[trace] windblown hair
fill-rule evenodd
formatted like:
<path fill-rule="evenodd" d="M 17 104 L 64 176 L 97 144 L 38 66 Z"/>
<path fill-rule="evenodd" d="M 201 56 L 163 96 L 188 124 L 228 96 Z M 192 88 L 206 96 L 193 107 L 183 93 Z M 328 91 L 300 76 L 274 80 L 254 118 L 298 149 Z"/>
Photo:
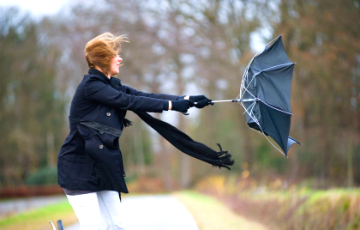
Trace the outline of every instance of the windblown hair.
<path fill-rule="evenodd" d="M 110 70 L 110 66 L 112 58 L 119 54 L 121 51 L 121 42 L 128 42 L 127 37 L 124 35 L 116 36 L 111 33 L 107 32 L 100 35 L 94 38 L 87 43 L 85 47 L 85 57 L 89 68 L 95 68 L 96 65 L 101 69 L 103 73 L 107 75 Z"/>

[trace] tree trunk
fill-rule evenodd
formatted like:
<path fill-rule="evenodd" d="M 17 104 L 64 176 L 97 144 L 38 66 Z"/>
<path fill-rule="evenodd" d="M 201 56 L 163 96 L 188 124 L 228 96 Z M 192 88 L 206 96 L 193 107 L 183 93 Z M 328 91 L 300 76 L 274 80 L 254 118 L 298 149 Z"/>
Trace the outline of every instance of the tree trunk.
<path fill-rule="evenodd" d="M 352 154 L 353 148 L 350 144 L 349 147 L 347 149 L 347 177 L 348 187 L 351 188 L 352 188 L 354 183 L 353 172 L 353 159 Z"/>

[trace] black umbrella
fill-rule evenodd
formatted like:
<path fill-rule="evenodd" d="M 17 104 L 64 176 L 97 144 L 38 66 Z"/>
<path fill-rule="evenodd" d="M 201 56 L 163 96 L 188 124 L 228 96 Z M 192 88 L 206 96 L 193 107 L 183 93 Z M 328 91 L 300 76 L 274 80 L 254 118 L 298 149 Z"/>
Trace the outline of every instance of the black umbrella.
<path fill-rule="evenodd" d="M 291 113 L 290 99 L 292 76 L 295 63 L 290 61 L 285 51 L 282 41 L 281 35 L 267 45 L 262 52 L 254 56 L 248 65 L 244 73 L 240 89 L 240 93 L 237 99 L 213 101 L 214 103 L 219 102 L 239 102 L 243 107 L 247 115 L 247 123 L 249 127 L 259 131 L 265 135 L 265 137 L 270 136 L 280 147 L 283 151 L 282 153 L 286 156 L 289 149 L 292 144 L 296 143 L 301 144 L 297 141 L 289 136 Z"/>

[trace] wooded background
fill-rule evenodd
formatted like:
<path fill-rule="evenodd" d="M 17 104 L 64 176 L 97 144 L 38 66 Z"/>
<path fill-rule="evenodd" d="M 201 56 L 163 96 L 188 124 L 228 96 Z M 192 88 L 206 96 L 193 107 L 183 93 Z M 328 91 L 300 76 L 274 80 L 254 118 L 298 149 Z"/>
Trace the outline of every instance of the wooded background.
<path fill-rule="evenodd" d="M 141 177 L 156 177 L 162 179 L 166 188 L 171 189 L 190 186 L 209 174 L 222 174 L 235 173 L 244 178 L 252 177 L 261 182 L 276 177 L 291 183 L 302 182 L 317 188 L 325 188 L 335 186 L 356 186 L 360 184 L 360 168 L 356 166 L 360 160 L 360 0 L 282 0 L 274 1 L 252 0 L 202 0 L 97 1 L 69 5 L 56 15 L 36 19 L 16 8 L 0 8 L 0 187 L 27 184 L 56 184 L 56 162 L 58 152 L 69 131 L 67 118 L 72 97 L 83 76 L 88 70 L 84 56 L 84 48 L 87 41 L 104 32 L 127 35 L 130 42 L 123 45 L 123 65 L 118 76 L 124 84 L 145 92 L 176 94 L 203 94 L 212 99 L 232 99 L 238 95 L 241 78 L 246 66 L 255 53 L 254 44 L 258 38 L 265 44 L 282 33 L 285 48 L 291 61 L 296 62 L 292 86 L 291 102 L 293 114 L 290 135 L 301 142 L 302 146 L 293 145 L 286 158 L 274 149 L 263 136 L 247 128 L 243 109 L 235 103 L 222 103 L 199 110 L 192 108 L 188 117 L 176 112 L 165 112 L 156 116 L 173 124 L 196 140 L 217 149 L 216 143 L 221 143 L 222 147 L 233 155 L 235 163 L 231 171 L 217 169 L 181 153 L 150 129 L 135 115 L 129 111 L 127 117 L 134 122 L 134 126 L 125 129 L 120 144 L 124 157 L 128 181 Z"/>

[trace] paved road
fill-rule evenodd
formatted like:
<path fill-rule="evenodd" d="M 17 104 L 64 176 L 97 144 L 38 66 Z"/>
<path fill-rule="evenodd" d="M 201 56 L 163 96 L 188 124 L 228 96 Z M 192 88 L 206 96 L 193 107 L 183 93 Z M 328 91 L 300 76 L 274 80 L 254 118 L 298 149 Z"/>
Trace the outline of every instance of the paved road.
<path fill-rule="evenodd" d="M 144 195 L 142 196 L 132 196 L 122 198 L 123 211 L 124 209 L 123 218 L 126 230 L 170 230 L 200 230 L 192 216 L 181 202 L 171 195 Z M 65 227 L 65 230 L 79 230 L 80 228 L 78 223 L 71 226 Z"/>
<path fill-rule="evenodd" d="M 65 195 L 59 195 L 57 196 L 35 197 L 27 198 L 15 199 L 11 199 L 3 201 L 0 202 L 0 219 L 5 216 L 18 213 L 23 212 L 27 210 L 37 208 L 48 205 L 64 201 L 67 199 Z"/>

